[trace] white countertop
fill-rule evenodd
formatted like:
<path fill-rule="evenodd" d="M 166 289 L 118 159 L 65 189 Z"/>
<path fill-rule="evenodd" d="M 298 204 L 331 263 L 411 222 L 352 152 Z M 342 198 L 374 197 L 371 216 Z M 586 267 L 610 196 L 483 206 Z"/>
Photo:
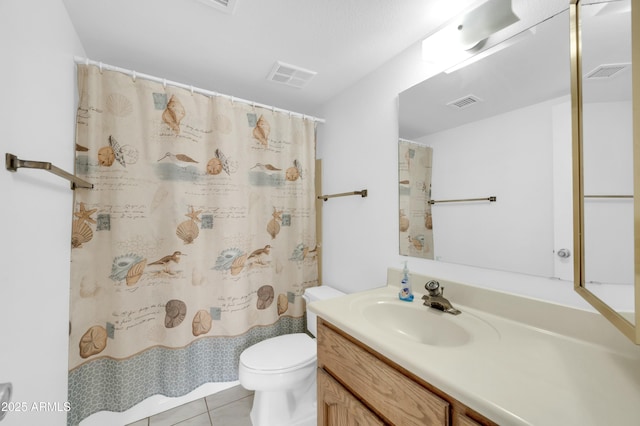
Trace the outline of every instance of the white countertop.
<path fill-rule="evenodd" d="M 640 425 L 640 347 L 608 333 L 619 333 L 596 314 L 503 293 L 472 289 L 455 283 L 448 283 L 445 295 L 463 313 L 457 317 L 422 305 L 421 294 L 417 293 L 413 302 L 397 301 L 398 287 L 390 286 L 311 303 L 308 309 L 408 370 L 485 416 L 502 425 L 594 425 Z M 409 339 L 376 324 L 362 313 L 363 306 L 374 301 L 428 311 L 424 326 L 429 328 L 428 319 L 449 316 L 435 321 L 459 321 L 472 331 L 471 340 L 457 346 L 434 346 Z M 496 310 L 507 312 L 503 317 L 462 303 L 464 298 L 457 304 L 455 295 L 467 290 L 485 307 L 495 303 Z M 554 326 L 540 327 L 541 320 Z"/>

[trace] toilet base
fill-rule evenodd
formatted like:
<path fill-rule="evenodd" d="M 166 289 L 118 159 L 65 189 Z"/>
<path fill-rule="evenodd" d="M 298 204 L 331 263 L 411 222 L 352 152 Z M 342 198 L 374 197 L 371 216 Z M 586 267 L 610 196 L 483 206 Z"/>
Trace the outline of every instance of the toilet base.
<path fill-rule="evenodd" d="M 273 418 L 269 416 L 264 416 L 260 417 L 259 410 L 254 409 L 256 406 L 254 402 L 254 407 L 251 411 L 250 418 L 253 426 L 317 426 L 317 404 L 309 404 L 305 407 L 301 407 L 295 412 L 291 418 L 287 418 L 284 416 Z M 269 409 L 273 409 L 272 405 Z"/>
<path fill-rule="evenodd" d="M 284 392 L 254 391 L 254 398 L 250 416 L 253 426 L 316 426 L 317 422 L 317 396 L 315 379 L 310 384 L 307 389 L 298 389 Z"/>

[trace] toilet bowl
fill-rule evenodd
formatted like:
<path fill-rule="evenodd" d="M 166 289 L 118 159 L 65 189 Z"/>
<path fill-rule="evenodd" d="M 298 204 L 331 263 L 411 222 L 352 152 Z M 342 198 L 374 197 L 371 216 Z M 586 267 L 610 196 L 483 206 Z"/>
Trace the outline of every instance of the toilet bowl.
<path fill-rule="evenodd" d="M 239 382 L 246 389 L 254 391 L 254 400 L 250 415 L 253 426 L 315 426 L 317 421 L 317 395 L 316 384 L 317 350 L 315 339 L 304 333 L 294 333 L 266 339 L 244 350 L 240 356 L 239 369 Z M 307 303 L 317 300 L 322 300 L 340 296 L 345 294 L 328 286 L 307 288 L 303 296 Z M 307 328 L 314 337 L 317 330 L 315 315 L 307 311 Z"/>

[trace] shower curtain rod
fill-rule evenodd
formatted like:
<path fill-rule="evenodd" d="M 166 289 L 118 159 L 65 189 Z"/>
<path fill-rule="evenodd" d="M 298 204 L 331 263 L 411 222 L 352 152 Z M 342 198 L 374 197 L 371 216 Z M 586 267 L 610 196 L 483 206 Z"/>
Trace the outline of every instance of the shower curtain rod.
<path fill-rule="evenodd" d="M 416 145 L 422 145 L 428 147 L 432 147 L 428 144 L 426 144 L 419 142 L 418 142 L 411 140 L 405 139 L 400 137 L 397 139 L 401 142 L 410 143 Z"/>
<path fill-rule="evenodd" d="M 129 75 L 134 79 L 139 78 L 156 82 L 161 83 L 165 86 L 169 85 L 189 90 L 193 93 L 195 92 L 209 96 L 220 96 L 229 99 L 233 102 L 240 102 L 246 104 L 276 111 L 320 123 L 325 123 L 325 119 L 315 117 L 283 109 L 268 105 L 255 102 L 208 90 L 181 83 L 176 82 L 142 73 L 139 73 L 134 70 L 130 70 L 81 57 L 75 55 L 74 60 L 76 64 L 94 65 L 99 67 L 101 71 L 104 69 L 123 73 Z"/>

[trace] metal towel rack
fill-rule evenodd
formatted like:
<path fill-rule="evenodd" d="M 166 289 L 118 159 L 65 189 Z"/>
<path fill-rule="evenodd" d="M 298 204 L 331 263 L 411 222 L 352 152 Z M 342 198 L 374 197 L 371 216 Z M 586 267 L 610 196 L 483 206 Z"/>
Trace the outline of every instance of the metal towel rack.
<path fill-rule="evenodd" d="M 438 203 L 464 202 L 479 201 L 483 201 L 496 202 L 498 197 L 494 196 L 489 196 L 491 197 L 479 198 L 460 199 L 444 200 L 429 200 L 428 203 L 432 205 Z"/>
<path fill-rule="evenodd" d="M 5 153 L 6 164 L 6 168 L 8 171 L 15 172 L 20 168 L 42 169 L 68 180 L 71 182 L 71 189 L 82 188 L 93 189 L 93 184 L 87 182 L 53 165 L 49 162 L 45 162 L 25 160 L 21 160 L 14 155 L 9 153 Z"/>
<path fill-rule="evenodd" d="M 361 195 L 363 198 L 368 196 L 368 189 L 364 189 L 360 191 L 355 191 L 336 194 L 327 195 L 323 195 L 317 196 L 317 199 L 321 199 L 325 201 L 326 201 L 330 198 L 334 198 L 339 197 L 357 195 Z"/>
<path fill-rule="evenodd" d="M 602 198 L 621 199 L 629 199 L 633 198 L 633 195 L 584 195 L 584 198 Z"/>

